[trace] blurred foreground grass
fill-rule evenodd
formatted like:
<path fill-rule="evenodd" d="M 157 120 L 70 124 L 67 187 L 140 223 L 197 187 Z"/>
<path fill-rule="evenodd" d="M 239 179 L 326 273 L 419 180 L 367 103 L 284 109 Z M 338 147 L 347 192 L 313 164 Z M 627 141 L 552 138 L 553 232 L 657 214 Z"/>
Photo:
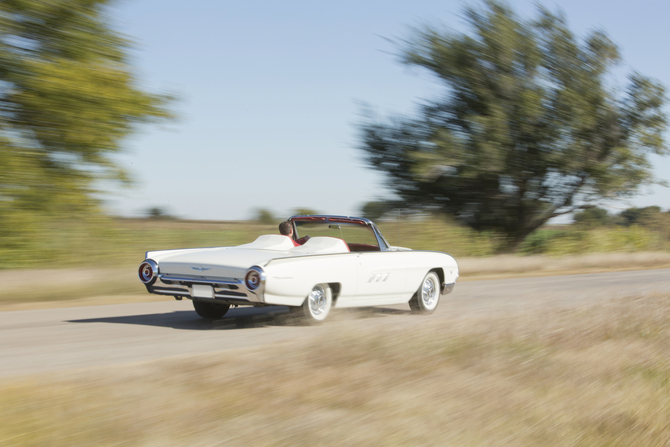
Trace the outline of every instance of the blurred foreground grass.
<path fill-rule="evenodd" d="M 253 445 L 276 446 L 351 445 L 518 446 L 658 446 L 670 444 L 670 295 L 624 298 L 580 309 L 539 311 L 474 319 L 425 319 L 419 324 L 405 324 L 399 316 L 393 324 L 365 325 L 365 319 L 334 319 L 314 337 L 256 349 L 141 363 L 117 367 L 53 373 L 0 381 L 0 445 L 43 446 L 138 446 Z"/>
<path fill-rule="evenodd" d="M 208 222 L 153 219 L 113 219 L 102 217 L 87 221 L 44 222 L 43 227 L 35 226 L 29 240 L 13 240 L 6 234 L 0 247 L 0 304 L 43 301 L 58 301 L 97 296 L 112 296 L 136 294 L 150 298 L 136 277 L 136 268 L 149 250 L 195 247 L 228 246 L 251 242 L 259 235 L 278 232 L 276 226 L 243 221 Z M 380 222 L 380 227 L 390 244 L 417 249 L 444 251 L 456 257 L 461 269 L 461 280 L 488 277 L 575 273 L 614 270 L 670 267 L 670 243 L 667 234 L 640 227 L 583 229 L 575 226 L 543 229 L 531 236 L 515 255 L 496 255 L 503 244 L 495 235 L 475 232 L 469 229 L 437 219 Z"/>

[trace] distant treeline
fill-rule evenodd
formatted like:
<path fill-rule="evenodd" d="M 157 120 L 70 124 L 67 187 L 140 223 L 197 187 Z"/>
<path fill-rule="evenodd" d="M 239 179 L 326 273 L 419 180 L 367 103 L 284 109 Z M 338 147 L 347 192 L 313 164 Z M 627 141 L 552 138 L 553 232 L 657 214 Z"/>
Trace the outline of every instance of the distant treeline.
<path fill-rule="evenodd" d="M 635 207 L 626 209 L 618 213 L 610 214 L 606 209 L 595 207 L 584 210 L 574 215 L 574 222 L 579 225 L 590 227 L 603 226 L 620 226 L 629 227 L 633 225 L 638 225 L 659 230 L 666 230 L 670 229 L 670 211 L 662 212 L 661 208 L 657 206 L 650 206 L 639 208 Z"/>
<path fill-rule="evenodd" d="M 606 209 L 595 207 L 584 210 L 574 215 L 574 224 L 555 228 L 548 226 L 535 232 L 528 237 L 518 251 L 524 254 L 544 254 L 557 255 L 592 252 L 625 251 L 647 251 L 666 250 L 670 249 L 670 212 L 662 212 L 660 207 L 656 206 L 638 208 L 634 207 L 624 210 L 618 213 L 609 213 Z"/>

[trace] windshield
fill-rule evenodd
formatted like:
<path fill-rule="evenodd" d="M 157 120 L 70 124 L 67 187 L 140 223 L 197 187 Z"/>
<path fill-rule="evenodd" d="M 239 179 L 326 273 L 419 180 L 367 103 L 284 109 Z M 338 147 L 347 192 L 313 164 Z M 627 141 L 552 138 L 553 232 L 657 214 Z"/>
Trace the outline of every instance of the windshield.
<path fill-rule="evenodd" d="M 296 237 L 301 238 L 305 236 L 316 237 L 326 236 L 343 239 L 349 246 L 350 251 L 379 251 L 379 246 L 375 234 L 370 226 L 356 223 L 311 222 L 295 221 Z"/>

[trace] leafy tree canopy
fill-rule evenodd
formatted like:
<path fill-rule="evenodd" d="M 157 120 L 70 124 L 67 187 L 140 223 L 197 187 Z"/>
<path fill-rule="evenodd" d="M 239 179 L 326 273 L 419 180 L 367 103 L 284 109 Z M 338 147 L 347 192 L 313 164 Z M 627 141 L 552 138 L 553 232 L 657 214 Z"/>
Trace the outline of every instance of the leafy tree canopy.
<path fill-rule="evenodd" d="M 647 207 L 639 208 L 635 207 L 626 209 L 619 214 L 619 223 L 624 226 L 639 225 L 646 225 L 653 222 L 661 213 L 661 208 L 657 206 L 649 206 Z"/>
<path fill-rule="evenodd" d="M 653 182 L 648 154 L 668 155 L 663 136 L 667 120 L 661 109 L 665 101 L 664 88 L 658 83 L 636 73 L 629 75 L 627 88 L 621 90 L 612 85 L 611 69 L 619 60 L 618 47 L 601 31 L 593 31 L 581 41 L 568 29 L 565 18 L 539 6 L 537 20 L 522 20 L 505 4 L 493 0 L 484 2 L 481 8 L 468 8 L 465 14 L 472 33 L 458 34 L 431 28 L 420 29 L 407 44 L 401 58 L 405 64 L 426 68 L 445 86 L 444 96 L 425 101 L 416 118 L 397 118 L 387 123 L 369 119 L 362 124 L 364 152 L 369 165 L 386 173 L 392 190 L 410 206 L 421 206 L 448 213 L 476 230 L 494 230 L 507 235 L 512 248 L 549 219 L 587 207 L 603 199 L 614 199 L 634 195 L 640 185 Z"/>
<path fill-rule="evenodd" d="M 588 227 L 601 226 L 607 225 L 612 222 L 612 218 L 609 214 L 607 210 L 602 208 L 596 207 L 592 207 L 579 212 L 574 215 L 574 222 L 580 225 Z"/>
<path fill-rule="evenodd" d="M 271 210 L 263 208 L 255 209 L 255 220 L 259 223 L 267 225 L 274 224 L 279 221 L 275 216 Z"/>
<path fill-rule="evenodd" d="M 126 180 L 126 175 L 108 156 L 120 150 L 120 142 L 134 130 L 136 125 L 170 116 L 165 107 L 170 98 L 145 92 L 138 88 L 126 55 L 130 42 L 111 29 L 107 13 L 110 0 L 1 0 L 0 5 L 0 204 L 14 212 L 20 209 L 44 212 L 50 207 L 61 213 L 68 209 L 83 210 L 95 203 L 90 196 L 93 180 L 101 178 Z"/>
<path fill-rule="evenodd" d="M 377 220 L 392 209 L 388 202 L 384 201 L 371 201 L 364 204 L 361 208 L 361 212 L 363 217 L 375 221 Z"/>
<path fill-rule="evenodd" d="M 316 215 L 321 214 L 315 210 L 311 208 L 300 207 L 302 208 L 297 208 L 293 210 L 293 215 Z"/>
<path fill-rule="evenodd" d="M 158 220 L 171 220 L 176 218 L 171 215 L 167 209 L 163 207 L 158 206 L 154 206 L 147 209 L 146 213 L 148 218 Z"/>

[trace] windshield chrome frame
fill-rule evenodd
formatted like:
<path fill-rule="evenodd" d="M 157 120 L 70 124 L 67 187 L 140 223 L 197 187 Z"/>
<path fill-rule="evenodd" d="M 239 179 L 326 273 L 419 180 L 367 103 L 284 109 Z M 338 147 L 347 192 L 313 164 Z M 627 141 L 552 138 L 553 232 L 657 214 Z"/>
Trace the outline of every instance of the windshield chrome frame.
<path fill-rule="evenodd" d="M 370 225 L 377 239 L 379 248 L 380 248 L 380 251 L 391 251 L 390 246 L 377 227 L 375 223 L 371 223 L 368 225 Z"/>
<path fill-rule="evenodd" d="M 375 223 L 368 219 L 350 216 L 328 215 L 296 215 L 291 217 L 287 220 L 291 221 L 294 231 L 294 237 L 298 236 L 298 227 L 296 223 L 301 220 L 308 221 L 312 219 L 315 221 L 320 221 L 326 223 L 330 222 L 330 219 L 335 219 L 336 222 L 343 223 L 341 219 L 351 219 L 353 224 L 356 220 L 360 224 L 369 227 L 373 233 L 380 251 L 387 252 L 392 250 L 390 245 L 383 236 Z"/>

